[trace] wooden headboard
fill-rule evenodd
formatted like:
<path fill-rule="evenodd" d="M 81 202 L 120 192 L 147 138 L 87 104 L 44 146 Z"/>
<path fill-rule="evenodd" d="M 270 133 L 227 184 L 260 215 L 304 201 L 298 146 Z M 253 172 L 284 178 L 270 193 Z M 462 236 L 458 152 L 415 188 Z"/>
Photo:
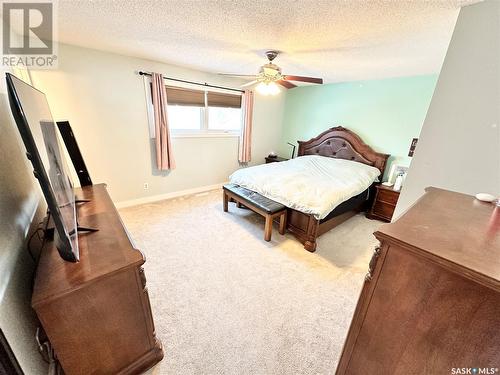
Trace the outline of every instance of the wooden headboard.
<path fill-rule="evenodd" d="M 299 146 L 298 151 L 298 156 L 311 155 L 317 155 L 329 157 L 357 161 L 378 168 L 381 172 L 381 176 L 383 176 L 387 161 L 390 155 L 376 152 L 371 147 L 364 143 L 358 135 L 348 129 L 338 126 L 329 129 L 315 137 L 307 141 L 298 141 Z"/>

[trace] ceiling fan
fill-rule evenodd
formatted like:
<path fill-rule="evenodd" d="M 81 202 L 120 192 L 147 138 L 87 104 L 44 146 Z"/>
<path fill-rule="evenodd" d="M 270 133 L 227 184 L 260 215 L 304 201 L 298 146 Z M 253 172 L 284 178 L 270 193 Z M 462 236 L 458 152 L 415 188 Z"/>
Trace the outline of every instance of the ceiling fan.
<path fill-rule="evenodd" d="M 290 81 L 295 81 L 319 84 L 323 84 L 323 78 L 317 78 L 292 75 L 283 75 L 280 67 L 273 63 L 273 60 L 277 57 L 279 53 L 278 51 L 270 50 L 265 53 L 269 61 L 269 62 L 261 67 L 259 73 L 255 75 L 225 74 L 221 72 L 221 75 L 237 77 L 253 78 L 255 79 L 241 86 L 245 87 L 258 84 L 256 88 L 261 94 L 267 95 L 271 94 L 272 95 L 279 93 L 279 89 L 276 84 L 278 84 L 288 89 L 296 87 L 298 86 Z"/>

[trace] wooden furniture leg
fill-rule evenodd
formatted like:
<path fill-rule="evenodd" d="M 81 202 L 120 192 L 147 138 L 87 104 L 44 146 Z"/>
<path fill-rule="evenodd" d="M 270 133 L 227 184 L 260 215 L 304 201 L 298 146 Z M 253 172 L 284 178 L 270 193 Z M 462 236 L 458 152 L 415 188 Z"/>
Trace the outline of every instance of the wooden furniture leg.
<path fill-rule="evenodd" d="M 281 234 L 284 234 L 286 230 L 287 220 L 287 214 L 286 207 L 283 205 L 275 202 L 241 187 L 230 184 L 223 187 L 223 208 L 226 213 L 228 210 L 228 202 L 234 201 L 238 207 L 247 208 L 259 214 L 265 218 L 265 222 L 264 241 L 270 241 L 272 236 L 272 228 L 273 222 L 279 215 L 280 219 L 280 225 L 279 230 Z"/>
<path fill-rule="evenodd" d="M 265 215 L 265 232 L 264 239 L 269 242 L 271 240 L 272 232 L 272 221 L 273 223 L 272 215 Z"/>
<path fill-rule="evenodd" d="M 224 190 L 223 191 L 223 210 L 224 212 L 228 212 L 228 196 Z"/>
<path fill-rule="evenodd" d="M 287 214 L 286 210 L 282 212 L 280 216 L 279 231 L 280 234 L 283 235 L 285 234 L 286 228 L 286 222 Z"/>

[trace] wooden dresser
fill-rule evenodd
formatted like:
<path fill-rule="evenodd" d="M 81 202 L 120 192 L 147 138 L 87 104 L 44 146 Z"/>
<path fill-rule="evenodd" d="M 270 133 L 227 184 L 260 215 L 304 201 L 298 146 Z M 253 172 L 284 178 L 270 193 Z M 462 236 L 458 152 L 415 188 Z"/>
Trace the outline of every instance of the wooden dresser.
<path fill-rule="evenodd" d="M 380 247 L 375 250 L 356 309 L 337 370 L 337 374 L 365 375 L 410 374 L 451 374 L 455 373 L 498 374 L 500 365 L 500 209 L 491 204 L 477 201 L 474 197 L 435 188 L 428 188 L 425 195 L 405 214 L 393 223 L 384 225 L 374 234 L 380 241 Z M 471 372 L 453 372 L 455 368 L 466 369 Z"/>
<path fill-rule="evenodd" d="M 61 259 L 52 241 L 45 243 L 39 260 L 32 299 L 32 305 L 66 374 L 139 374 L 163 359 L 162 345 L 156 338 L 143 267 L 145 260 L 143 254 L 134 247 L 106 190 L 104 184 L 75 189 L 78 198 L 91 200 L 78 207 L 78 219 L 81 226 L 99 228 L 98 232 L 79 235 L 80 263 L 70 263 Z"/>

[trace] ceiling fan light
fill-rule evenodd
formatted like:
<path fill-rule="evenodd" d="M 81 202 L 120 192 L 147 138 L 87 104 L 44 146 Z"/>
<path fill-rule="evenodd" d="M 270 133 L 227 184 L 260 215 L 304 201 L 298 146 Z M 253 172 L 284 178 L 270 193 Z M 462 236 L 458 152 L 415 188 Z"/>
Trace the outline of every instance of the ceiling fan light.
<path fill-rule="evenodd" d="M 260 72 L 266 76 L 272 77 L 277 75 L 281 73 L 281 68 L 278 66 L 272 63 L 269 63 L 262 66 L 261 65 Z"/>
<path fill-rule="evenodd" d="M 266 96 L 269 95 L 276 95 L 280 93 L 280 90 L 276 83 L 272 82 L 260 82 L 256 87 L 257 92 L 261 94 Z"/>
<path fill-rule="evenodd" d="M 268 86 L 268 88 L 270 95 L 275 95 L 279 94 L 281 90 L 279 89 L 278 85 L 274 82 L 270 82 Z"/>

